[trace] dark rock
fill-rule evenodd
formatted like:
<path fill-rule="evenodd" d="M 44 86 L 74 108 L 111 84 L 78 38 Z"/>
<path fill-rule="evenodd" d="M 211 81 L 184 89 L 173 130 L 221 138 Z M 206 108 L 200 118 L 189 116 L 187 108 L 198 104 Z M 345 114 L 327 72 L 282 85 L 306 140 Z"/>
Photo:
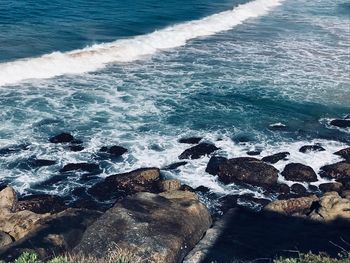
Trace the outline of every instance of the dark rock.
<path fill-rule="evenodd" d="M 249 151 L 248 150 L 247 155 L 251 156 L 255 156 L 260 155 L 261 151 Z"/>
<path fill-rule="evenodd" d="M 181 162 L 179 162 L 173 163 L 169 165 L 164 167 L 162 170 L 174 170 L 178 168 L 187 164 L 189 162 L 183 161 Z"/>
<path fill-rule="evenodd" d="M 219 180 L 225 184 L 234 183 L 247 183 L 252 185 L 261 186 L 271 186 L 277 184 L 278 174 L 278 170 L 272 166 L 265 163 L 260 160 L 254 158 L 248 157 L 242 157 L 230 159 L 223 163 L 219 165 L 219 173 L 218 171 Z"/>
<path fill-rule="evenodd" d="M 310 185 L 308 186 L 310 191 L 313 192 L 319 192 L 319 188 L 317 186 L 313 185 Z"/>
<path fill-rule="evenodd" d="M 179 157 L 179 159 L 198 159 L 203 156 L 208 155 L 219 149 L 215 145 L 207 143 L 201 143 L 184 151 Z"/>
<path fill-rule="evenodd" d="M 318 201 L 318 198 L 314 195 L 311 196 L 295 198 L 291 198 L 286 200 L 277 200 L 273 201 L 266 206 L 265 206 L 264 210 L 289 215 L 297 214 L 301 215 L 305 215 L 311 211 L 312 204 L 317 201 Z"/>
<path fill-rule="evenodd" d="M 0 230 L 0 249 L 13 243 L 14 240 L 12 236 L 7 233 Z"/>
<path fill-rule="evenodd" d="M 332 120 L 330 123 L 331 125 L 341 128 L 349 128 L 350 126 L 350 119 L 334 119 L 336 120 Z"/>
<path fill-rule="evenodd" d="M 63 198 L 59 197 L 60 196 L 46 195 L 30 195 L 32 196 L 21 197 L 17 203 L 16 211 L 28 210 L 38 214 L 53 213 L 57 213 L 62 211 L 67 208 L 66 207 Z"/>
<path fill-rule="evenodd" d="M 340 193 L 343 189 L 343 185 L 341 183 L 337 182 L 333 182 L 329 183 L 324 183 L 319 185 L 319 188 L 322 192 L 326 193 L 324 192 L 330 192 L 334 191 Z"/>
<path fill-rule="evenodd" d="M 83 171 L 88 172 L 92 174 L 97 174 L 102 172 L 98 164 L 90 163 L 70 163 L 66 165 L 60 170 L 61 173 L 75 171 Z"/>
<path fill-rule="evenodd" d="M 135 195 L 127 197 L 119 202 L 105 213 L 93 224 L 86 230 L 80 243 L 73 249 L 73 253 L 82 254 L 102 258 L 107 255 L 110 247 L 114 245 L 123 250 L 128 251 L 132 251 L 133 256 L 144 259 L 147 258 L 148 262 L 158 263 L 171 262 L 181 262 L 184 257 L 197 243 L 202 237 L 211 224 L 211 218 L 209 213 L 205 206 L 199 202 L 195 194 L 183 191 L 172 191 L 163 193 L 158 195 L 150 193 L 139 193 Z"/>
<path fill-rule="evenodd" d="M 262 158 L 262 161 L 273 164 L 276 163 L 281 160 L 286 160 L 287 158 L 290 154 L 289 152 L 280 152 L 282 153 L 278 153 L 268 156 Z"/>
<path fill-rule="evenodd" d="M 207 187 L 203 186 L 200 186 L 194 189 L 196 190 L 194 191 L 199 192 L 206 193 L 210 191 L 211 190 Z"/>
<path fill-rule="evenodd" d="M 349 162 L 350 162 L 350 147 L 343 149 L 334 153 L 335 155 L 339 155 L 340 156 Z"/>
<path fill-rule="evenodd" d="M 345 161 L 344 161 L 333 164 L 321 167 L 320 172 L 320 176 L 323 177 L 330 179 L 343 179 L 350 178 L 350 163 Z"/>
<path fill-rule="evenodd" d="M 69 149 L 74 152 L 79 152 L 85 149 L 84 148 L 82 145 L 71 145 L 70 144 Z"/>
<path fill-rule="evenodd" d="M 3 148 L 0 149 L 0 156 L 3 155 L 7 155 L 20 152 L 24 150 L 28 150 L 29 149 L 29 145 L 27 144 L 21 144 L 19 145 L 15 145 Z"/>
<path fill-rule="evenodd" d="M 119 146 L 118 146 L 114 145 L 116 146 L 107 147 L 105 146 L 100 149 L 100 152 L 109 154 L 110 155 L 114 157 L 118 157 L 121 156 L 128 151 L 126 148 Z"/>
<path fill-rule="evenodd" d="M 179 143 L 192 144 L 198 144 L 202 139 L 202 137 L 191 137 L 187 138 L 183 138 L 179 139 Z"/>
<path fill-rule="evenodd" d="M 304 194 L 308 191 L 307 190 L 302 184 L 296 183 L 291 186 L 291 191 L 297 194 Z"/>
<path fill-rule="evenodd" d="M 74 137 L 71 134 L 67 133 L 63 133 L 59 134 L 55 136 L 50 138 L 49 141 L 52 143 L 67 143 L 72 142 L 74 141 Z"/>
<path fill-rule="evenodd" d="M 55 165 L 56 163 L 57 162 L 53 160 L 39 159 L 32 159 L 28 161 L 29 166 L 34 167 L 41 167 Z"/>
<path fill-rule="evenodd" d="M 313 169 L 309 166 L 304 165 L 299 163 L 291 163 L 286 165 L 286 166 L 281 174 L 285 177 L 285 179 L 292 181 L 307 182 L 316 182 L 317 180 L 317 176 Z"/>
<path fill-rule="evenodd" d="M 325 151 L 325 150 L 322 146 L 318 145 L 304 145 L 306 146 L 302 146 L 299 150 L 299 152 L 306 153 L 310 152 L 314 152 Z"/>
<path fill-rule="evenodd" d="M 290 187 L 286 184 L 277 184 L 274 188 L 274 189 L 277 193 L 288 194 L 290 193 Z"/>
<path fill-rule="evenodd" d="M 195 192 L 195 188 L 194 190 L 191 186 L 184 184 L 182 184 L 180 188 L 181 191 L 184 191 Z"/>
<path fill-rule="evenodd" d="M 156 193 L 160 192 L 159 185 L 160 176 L 160 172 L 158 168 L 142 168 L 126 173 L 113 175 L 108 177 L 103 181 L 95 185 L 88 189 L 88 193 L 94 196 L 99 200 L 109 200 L 113 199 L 127 195 L 132 194 L 139 192 L 149 192 Z"/>
<path fill-rule="evenodd" d="M 228 159 L 224 157 L 216 156 L 212 156 L 209 161 L 208 163 L 205 171 L 210 174 L 215 175 L 217 175 L 219 171 L 219 166 L 227 161 Z"/>

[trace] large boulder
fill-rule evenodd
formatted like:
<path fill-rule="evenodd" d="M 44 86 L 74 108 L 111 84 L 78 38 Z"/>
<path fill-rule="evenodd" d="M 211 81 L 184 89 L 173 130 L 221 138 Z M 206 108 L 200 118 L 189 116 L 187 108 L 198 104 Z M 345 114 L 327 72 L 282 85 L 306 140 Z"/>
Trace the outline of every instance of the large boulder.
<path fill-rule="evenodd" d="M 277 184 L 278 174 L 278 170 L 272 166 L 262 161 L 255 158 L 247 157 L 236 158 L 230 159 L 226 161 L 219 165 L 218 174 L 219 180 L 225 184 L 236 183 L 246 183 L 257 186 L 271 186 Z"/>
<path fill-rule="evenodd" d="M 287 158 L 290 154 L 289 152 L 282 152 L 278 153 L 268 156 L 262 158 L 262 161 L 273 164 L 276 163 L 281 160 L 286 160 Z"/>
<path fill-rule="evenodd" d="M 345 159 L 345 160 L 349 162 L 350 160 L 350 147 L 343 149 L 336 152 L 333 154 L 340 156 Z"/>
<path fill-rule="evenodd" d="M 206 207 L 199 201 L 194 193 L 183 191 L 172 191 L 160 194 L 144 193 L 139 193 L 128 197 L 117 203 L 86 230 L 80 243 L 74 248 L 73 252 L 79 254 L 94 256 L 102 258 L 108 254 L 108 250 L 114 246 L 127 251 L 138 257 L 154 263 L 170 263 L 181 262 L 184 257 L 195 245 L 202 237 L 211 224 L 211 217 Z"/>
<path fill-rule="evenodd" d="M 285 177 L 286 180 L 302 182 L 316 182 L 317 180 L 317 176 L 313 169 L 309 166 L 304 165 L 299 163 L 291 163 L 286 165 L 286 166 L 281 174 Z"/>
<path fill-rule="evenodd" d="M 108 177 L 103 181 L 91 187 L 87 192 L 100 200 L 106 200 L 113 199 L 119 196 L 123 196 L 133 194 L 139 192 L 148 192 L 157 193 L 159 192 L 160 170 L 157 168 L 142 168 L 130 172 L 119 174 L 113 175 Z"/>
<path fill-rule="evenodd" d="M 198 159 L 202 157 L 203 156 L 208 155 L 219 149 L 214 144 L 206 143 L 201 143 L 188 149 L 183 152 L 179 157 L 179 159 Z"/>
<path fill-rule="evenodd" d="M 221 164 L 225 163 L 228 159 L 224 157 L 216 156 L 212 156 L 209 161 L 208 163 L 205 171 L 210 174 L 215 175 L 217 175 L 219 172 L 219 168 Z"/>
<path fill-rule="evenodd" d="M 330 179 L 346 179 L 350 178 L 350 163 L 345 161 L 344 161 L 333 164 L 321 167 L 320 172 L 320 176 L 323 177 Z"/>
<path fill-rule="evenodd" d="M 284 200 L 277 200 L 273 201 L 264 207 L 264 210 L 267 211 L 274 212 L 287 215 L 304 215 L 311 211 L 311 206 L 312 208 L 313 203 L 318 201 L 318 197 L 314 195 L 310 196 L 297 198 L 292 198 Z"/>
<path fill-rule="evenodd" d="M 338 193 L 336 192 L 328 192 L 323 195 L 320 199 L 318 208 L 313 211 L 310 215 L 310 218 L 315 220 L 326 221 L 332 221 L 339 218 L 339 219 L 343 219 L 350 220 L 350 200 L 345 198 L 340 197 Z"/>

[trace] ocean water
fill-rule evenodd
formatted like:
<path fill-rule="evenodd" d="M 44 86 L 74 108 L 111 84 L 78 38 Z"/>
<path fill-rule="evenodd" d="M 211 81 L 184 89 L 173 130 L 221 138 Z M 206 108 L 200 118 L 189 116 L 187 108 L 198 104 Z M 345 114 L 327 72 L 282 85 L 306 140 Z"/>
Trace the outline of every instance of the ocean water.
<path fill-rule="evenodd" d="M 0 154 L 0 183 L 13 185 L 21 194 L 40 193 L 53 193 L 69 197 L 75 187 L 88 186 L 109 175 L 149 166 L 163 167 L 177 161 L 181 152 L 191 146 L 178 143 L 179 138 L 190 136 L 203 136 L 205 141 L 214 143 L 221 148 L 217 154 L 228 157 L 247 156 L 246 151 L 261 150 L 258 158 L 281 151 L 289 151 L 291 155 L 288 161 L 280 161 L 275 166 L 281 171 L 288 162 L 299 162 L 312 166 L 317 172 L 322 165 L 342 160 L 332 153 L 350 144 L 350 130 L 331 127 L 328 122 L 333 118 L 342 118 L 350 115 L 350 2 L 346 0 L 317 0 L 313 1 L 291 0 L 216 0 L 163 0 L 106 1 L 60 0 L 45 1 L 39 0 L 1 0 L 0 8 L 0 148 L 16 145 L 27 145 L 27 149 L 10 154 Z M 255 188 L 247 189 L 233 185 L 223 186 L 215 177 L 204 172 L 210 157 L 203 157 L 173 171 L 162 171 L 163 176 L 177 178 L 193 187 L 203 185 L 221 195 L 252 193 L 259 198 L 264 196 L 263 190 Z M 61 175 L 58 169 L 70 162 L 97 162 L 96 154 L 102 146 L 115 144 L 128 148 L 129 152 L 117 161 L 99 161 L 104 172 L 97 178 L 82 181 L 78 173 L 54 183 L 49 179 Z M 82 152 L 70 152 L 65 145 L 52 145 L 47 139 L 61 132 L 70 132 L 85 143 Z M 22 164 L 33 157 L 58 161 L 54 166 L 32 169 Z M 304 144 L 320 143 L 327 151 L 304 154 L 297 151 Z M 277 123 L 283 123 L 287 128 L 279 130 L 270 127 Z"/>

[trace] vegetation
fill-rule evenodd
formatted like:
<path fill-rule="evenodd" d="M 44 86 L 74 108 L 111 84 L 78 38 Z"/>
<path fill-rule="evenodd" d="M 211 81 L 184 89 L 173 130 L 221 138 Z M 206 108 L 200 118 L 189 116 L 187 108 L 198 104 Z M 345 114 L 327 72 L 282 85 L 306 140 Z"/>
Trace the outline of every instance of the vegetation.
<path fill-rule="evenodd" d="M 329 257 L 328 255 L 318 254 L 309 253 L 305 254 L 300 254 L 298 258 L 281 258 L 274 260 L 274 263 L 350 263 L 350 252 L 344 252 L 340 254 L 338 259 Z"/>

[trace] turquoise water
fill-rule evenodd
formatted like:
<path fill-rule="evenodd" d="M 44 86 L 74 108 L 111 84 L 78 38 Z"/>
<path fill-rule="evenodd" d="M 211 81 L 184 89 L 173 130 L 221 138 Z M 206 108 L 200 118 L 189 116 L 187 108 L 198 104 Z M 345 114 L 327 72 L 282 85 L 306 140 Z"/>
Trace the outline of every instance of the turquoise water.
<path fill-rule="evenodd" d="M 169 0 L 165 1 L 105 1 L 96 5 L 95 1 L 5 1 L 0 2 L 0 148 L 11 145 L 28 144 L 29 149 L 18 153 L 0 156 L 0 182 L 12 184 L 21 193 L 46 192 L 68 195 L 74 187 L 94 183 L 97 179 L 86 182 L 71 177 L 56 184 L 44 184 L 47 180 L 59 174 L 58 170 L 68 162 L 95 161 L 94 156 L 102 145 L 120 144 L 130 150 L 119 162 L 104 161 L 100 164 L 104 170 L 100 177 L 146 166 L 162 167 L 177 161 L 177 155 L 190 146 L 177 143 L 179 137 L 200 136 L 220 147 L 220 154 L 229 157 L 246 156 L 247 151 L 257 149 L 262 150 L 260 157 L 282 150 L 291 151 L 290 161 L 304 162 L 317 170 L 324 164 L 340 160 L 331 153 L 350 144 L 350 130 L 333 128 L 328 125 L 329 119 L 344 117 L 350 114 L 350 40 L 350 4 L 344 0 L 303 1 L 299 0 L 213 1 L 206 0 L 194 1 Z M 162 171 L 165 176 L 178 178 L 194 187 L 204 185 L 219 193 L 244 193 L 252 190 L 242 189 L 234 185 L 224 186 L 204 171 L 208 156 L 171 172 Z M 49 144 L 48 137 L 64 131 L 70 132 L 83 141 L 85 149 L 81 152 L 70 152 L 63 146 Z M 58 161 L 57 165 L 33 169 L 24 168 L 21 163 L 33 156 Z M 297 151 L 301 145 L 318 142 L 322 144 L 328 151 L 311 154 L 306 158 Z M 283 122 L 287 127 L 282 130 L 272 130 L 269 125 Z M 287 162 L 279 162 L 277 168 L 281 170 Z"/>

